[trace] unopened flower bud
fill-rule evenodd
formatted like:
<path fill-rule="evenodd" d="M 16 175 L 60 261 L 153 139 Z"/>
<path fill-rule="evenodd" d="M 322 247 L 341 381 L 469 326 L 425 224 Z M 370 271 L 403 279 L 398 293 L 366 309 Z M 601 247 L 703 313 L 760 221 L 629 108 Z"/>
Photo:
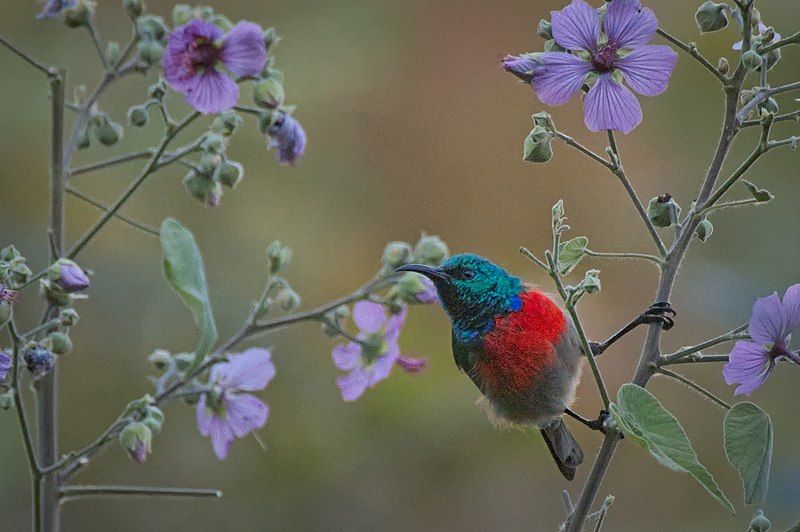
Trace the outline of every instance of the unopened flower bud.
<path fill-rule="evenodd" d="M 142 127 L 146 125 L 149 119 L 149 115 L 146 106 L 141 105 L 131 107 L 128 111 L 128 119 L 131 125 L 138 127 Z"/>
<path fill-rule="evenodd" d="M 64 9 L 64 22 L 67 27 L 72 28 L 77 28 L 83 26 L 88 25 L 94 13 L 95 3 L 89 0 L 76 0 L 71 6 Z"/>
<path fill-rule="evenodd" d="M 163 57 L 164 53 L 164 46 L 157 41 L 152 39 L 146 39 L 139 42 L 138 46 L 139 52 L 139 57 L 147 66 L 152 66 L 159 64 Z"/>
<path fill-rule="evenodd" d="M 407 272 L 398 281 L 396 285 L 397 296 L 403 301 L 407 303 L 414 303 L 429 304 L 438 301 L 438 297 L 436 289 L 432 281 L 426 277 L 412 272 Z"/>
<path fill-rule="evenodd" d="M 421 372 L 427 368 L 428 362 L 426 358 L 409 357 L 400 355 L 395 362 L 405 371 L 410 374 L 416 374 Z"/>
<path fill-rule="evenodd" d="M 413 250 L 413 261 L 423 264 L 433 266 L 439 266 L 449 255 L 449 251 L 447 246 L 437 235 L 423 235 L 419 240 Z"/>
<path fill-rule="evenodd" d="M 769 71 L 781 58 L 781 48 L 777 48 L 767 53 L 762 56 L 763 63 Z"/>
<path fill-rule="evenodd" d="M 163 412 L 156 406 L 152 404 L 148 404 L 144 409 L 144 416 L 142 420 L 142 423 L 149 427 L 153 433 L 158 433 L 161 429 L 165 418 Z"/>
<path fill-rule="evenodd" d="M 195 170 L 191 170 L 184 178 L 184 185 L 186 189 L 192 197 L 209 206 L 214 207 L 218 205 L 222 195 L 222 188 L 220 183 L 207 176 L 198 174 Z"/>
<path fill-rule="evenodd" d="M 65 292 L 72 293 L 81 291 L 89 287 L 90 283 L 89 279 L 85 272 L 74 262 L 68 259 L 61 259 L 57 260 L 54 264 L 49 267 L 47 271 L 47 276 L 50 281 L 62 288 Z"/>
<path fill-rule="evenodd" d="M 177 353 L 173 358 L 176 368 L 180 371 L 185 371 L 189 369 L 194 365 L 195 357 L 194 353 Z"/>
<path fill-rule="evenodd" d="M 200 144 L 200 149 L 208 153 L 217 154 L 223 154 L 227 146 L 227 143 L 224 137 L 215 133 L 206 133 Z"/>
<path fill-rule="evenodd" d="M 535 126 L 541 126 L 550 129 L 554 128 L 554 124 L 550 114 L 544 111 L 535 113 L 531 116 Z"/>
<path fill-rule="evenodd" d="M 218 181 L 223 185 L 233 189 L 242 179 L 244 170 L 242 165 L 239 162 L 226 160 L 220 163 L 214 171 L 214 179 Z"/>
<path fill-rule="evenodd" d="M 109 41 L 107 45 L 105 56 L 107 61 L 109 65 L 114 66 L 119 62 L 120 58 L 120 50 L 119 43 L 113 41 Z"/>
<path fill-rule="evenodd" d="M 774 30 L 772 27 L 768 27 L 762 34 L 761 36 L 762 44 L 768 44 L 774 39 L 776 35 Z"/>
<path fill-rule="evenodd" d="M 267 134 L 272 129 L 280 115 L 280 113 L 269 109 L 260 111 L 258 118 L 258 124 L 259 130 L 261 134 Z"/>
<path fill-rule="evenodd" d="M 27 369 L 36 376 L 40 377 L 45 375 L 51 371 L 54 363 L 54 355 L 41 344 L 30 344 L 24 348 L 22 355 L 25 362 Z"/>
<path fill-rule="evenodd" d="M 48 279 L 42 279 L 39 284 L 40 288 L 40 295 L 45 298 L 48 302 L 57 307 L 66 307 L 71 303 L 72 299 L 69 293 L 52 281 Z"/>
<path fill-rule="evenodd" d="M 73 344 L 68 334 L 64 332 L 55 332 L 49 336 L 49 339 L 52 352 L 57 355 L 64 355 L 71 351 L 73 347 Z"/>
<path fill-rule="evenodd" d="M 281 308 L 284 312 L 289 312 L 298 308 L 301 303 L 301 299 L 299 295 L 295 290 L 288 286 L 284 286 L 280 291 L 274 300 Z"/>
<path fill-rule="evenodd" d="M 545 19 L 541 19 L 538 24 L 537 29 L 537 34 L 544 39 L 547 40 L 553 39 L 552 26 L 551 22 Z"/>
<path fill-rule="evenodd" d="M 335 308 L 332 312 L 336 319 L 341 320 L 346 318 L 350 316 L 350 309 L 348 305 L 344 304 Z"/>
<path fill-rule="evenodd" d="M 6 411 L 11 409 L 15 406 L 13 391 L 9 390 L 0 395 L 0 410 Z"/>
<path fill-rule="evenodd" d="M 761 113 L 766 113 L 777 114 L 779 110 L 779 106 L 777 102 L 773 97 L 769 97 L 757 106 Z"/>
<path fill-rule="evenodd" d="M 224 15 L 220 14 L 214 14 L 209 18 L 209 22 L 221 29 L 226 33 L 230 31 L 233 27 L 233 23 L 229 18 Z"/>
<path fill-rule="evenodd" d="M 135 19 L 141 15 L 144 10 L 144 6 L 141 0 L 123 0 L 123 5 L 128 15 L 131 19 Z"/>
<path fill-rule="evenodd" d="M 716 67 L 718 72 L 723 75 L 727 75 L 730 70 L 730 64 L 726 57 L 720 57 Z"/>
<path fill-rule="evenodd" d="M 678 223 L 679 217 L 681 211 L 680 207 L 669 194 L 664 194 L 655 198 L 651 199 L 648 205 L 647 213 L 648 217 L 655 226 L 660 227 L 669 227 Z"/>
<path fill-rule="evenodd" d="M 172 17 L 173 27 L 181 26 L 191 21 L 194 17 L 194 9 L 187 4 L 178 4 L 174 6 L 172 13 Z"/>
<path fill-rule="evenodd" d="M 711 32 L 720 30 L 727 26 L 728 22 L 727 15 L 731 8 L 725 4 L 718 4 L 712 1 L 708 1 L 701 5 L 695 15 L 696 22 L 702 32 Z"/>
<path fill-rule="evenodd" d="M 212 7 L 207 5 L 199 5 L 194 10 L 194 14 L 195 18 L 198 18 L 204 20 L 208 20 L 214 15 L 214 11 Z"/>
<path fill-rule="evenodd" d="M 599 270 L 590 270 L 586 272 L 586 273 L 581 285 L 587 294 L 592 294 L 601 291 L 601 282 L 599 278 Z"/>
<path fill-rule="evenodd" d="M 742 63 L 748 70 L 753 71 L 757 70 L 762 65 L 763 61 L 762 57 L 758 53 L 751 49 L 746 51 L 742 56 Z"/>
<path fill-rule="evenodd" d="M 214 132 L 224 136 L 231 136 L 242 122 L 242 117 L 234 111 L 229 110 L 221 113 L 213 120 L 211 128 Z"/>
<path fill-rule="evenodd" d="M 253 98 L 256 105 L 266 108 L 275 108 L 279 106 L 283 103 L 285 96 L 283 85 L 276 79 L 270 78 L 254 81 L 253 88 Z"/>
<path fill-rule="evenodd" d="M 532 55 L 525 54 L 525 55 L 516 56 L 508 55 L 502 59 L 502 65 L 505 70 L 527 83 L 531 82 L 533 78 L 533 72 L 537 64 L 537 62 Z"/>
<path fill-rule="evenodd" d="M 161 370 L 165 368 L 169 365 L 171 359 L 171 355 L 168 351 L 161 349 L 155 349 L 148 357 L 148 361 L 152 363 L 156 369 Z"/>
<path fill-rule="evenodd" d="M 152 429 L 142 422 L 134 422 L 129 424 L 120 432 L 119 439 L 120 445 L 127 450 L 131 458 L 139 463 L 143 463 L 151 450 L 152 440 Z"/>
<path fill-rule="evenodd" d="M 0 260 L 6 262 L 10 262 L 15 260 L 21 258 L 21 254 L 19 252 L 13 244 L 12 244 L 5 247 L 0 250 Z"/>
<path fill-rule="evenodd" d="M 291 249 L 282 245 L 278 240 L 274 240 L 268 247 L 266 251 L 270 273 L 275 274 L 279 272 L 282 269 L 291 261 L 292 253 Z"/>
<path fill-rule="evenodd" d="M 701 242 L 705 242 L 710 237 L 713 232 L 713 225 L 708 219 L 702 219 L 698 225 L 695 231 L 695 235 Z"/>
<path fill-rule="evenodd" d="M 89 148 L 91 144 L 91 141 L 88 127 L 83 127 L 78 133 L 76 140 L 76 148 L 79 150 L 83 150 Z"/>
<path fill-rule="evenodd" d="M 263 33 L 264 37 L 264 41 L 267 51 L 277 43 L 280 39 L 276 31 L 273 27 L 268 27 L 270 28 L 265 29 Z"/>
<path fill-rule="evenodd" d="M 72 327 L 77 323 L 79 319 L 79 314 L 72 308 L 62 309 L 59 315 L 59 319 L 62 326 L 67 327 Z"/>
<path fill-rule="evenodd" d="M 142 15 L 136 19 L 136 29 L 138 37 L 142 41 L 149 41 L 162 42 L 166 37 L 169 31 L 164 21 L 160 16 L 152 15 Z"/>
<path fill-rule="evenodd" d="M 537 125 L 526 138 L 524 142 L 523 159 L 528 162 L 543 163 L 551 159 L 553 154 L 551 144 L 553 137 L 553 133 L 549 130 L 542 126 Z"/>
<path fill-rule="evenodd" d="M 766 517 L 761 509 L 756 511 L 756 512 L 749 525 L 748 532 L 766 532 L 771 528 L 771 524 L 770 520 Z"/>
<path fill-rule="evenodd" d="M 166 94 L 168 87 L 167 81 L 163 77 L 159 77 L 159 79 L 153 84 L 148 87 L 148 96 L 159 101 L 163 100 L 163 99 Z"/>
<path fill-rule="evenodd" d="M 385 248 L 381 260 L 382 264 L 392 271 L 398 267 L 407 264 L 411 261 L 412 251 L 410 244 L 400 241 L 394 241 L 388 243 Z"/>

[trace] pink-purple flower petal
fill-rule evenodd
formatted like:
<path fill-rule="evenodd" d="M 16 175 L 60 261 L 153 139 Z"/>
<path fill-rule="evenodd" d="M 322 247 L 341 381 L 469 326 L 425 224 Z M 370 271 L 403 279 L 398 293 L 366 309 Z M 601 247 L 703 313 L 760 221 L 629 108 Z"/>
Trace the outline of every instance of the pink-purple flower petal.
<path fill-rule="evenodd" d="M 362 332 L 371 334 L 379 331 L 387 322 L 386 310 L 382 304 L 370 301 L 359 301 L 354 305 L 352 314 L 354 323 Z"/>
<path fill-rule="evenodd" d="M 547 52 L 537 58 L 539 65 L 534 72 L 532 86 L 541 102 L 548 105 L 560 105 L 566 103 L 582 86 L 587 75 L 591 70 L 591 64 L 569 53 L 561 52 Z"/>
<path fill-rule="evenodd" d="M 219 379 L 221 388 L 228 390 L 257 391 L 264 389 L 277 373 L 269 350 L 261 348 L 251 348 L 237 354 L 228 355 L 228 361 L 216 365 L 214 374 L 212 378 Z"/>
<path fill-rule="evenodd" d="M 770 356 L 765 347 L 757 343 L 749 341 L 738 341 L 729 355 L 729 360 L 723 368 L 723 376 L 727 384 L 740 384 L 735 391 L 735 395 L 750 394 L 764 383 L 775 366 L 775 360 Z"/>
<path fill-rule="evenodd" d="M 752 340 L 762 345 L 771 344 L 783 339 L 787 335 L 784 309 L 777 293 L 771 295 L 763 298 L 758 298 L 754 304 L 750 321 L 749 322 L 748 333 Z"/>
<path fill-rule="evenodd" d="M 572 0 L 571 4 L 559 11 L 551 11 L 551 19 L 553 38 L 558 45 L 567 50 L 592 50 L 596 48 L 600 33 L 600 16 L 597 10 L 582 0 Z"/>
<path fill-rule="evenodd" d="M 234 439 L 234 433 L 230 427 L 223 418 L 214 417 L 211 422 L 210 429 L 210 436 L 212 443 L 212 447 L 216 456 L 220 460 L 225 460 L 229 452 L 232 443 Z"/>
<path fill-rule="evenodd" d="M 357 367 L 349 373 L 337 377 L 336 383 L 340 390 L 342 398 L 345 402 L 351 402 L 356 400 L 363 395 L 369 384 L 369 375 L 364 367 Z"/>
<path fill-rule="evenodd" d="M 601 74 L 594 86 L 590 89 L 585 98 L 584 105 L 584 112 L 585 124 L 591 131 L 614 130 L 621 131 L 626 134 L 635 128 L 642 121 L 642 111 L 639 102 L 630 90 L 614 80 L 610 74 Z"/>
<path fill-rule="evenodd" d="M 231 429 L 236 437 L 241 438 L 253 431 L 262 428 L 267 421 L 269 413 L 267 405 L 253 395 L 247 394 L 236 394 L 227 396 L 225 400 L 226 420 Z"/>
<path fill-rule="evenodd" d="M 386 324 L 386 339 L 387 343 L 396 345 L 407 315 L 407 307 L 403 305 L 398 313 L 391 314 Z"/>
<path fill-rule="evenodd" d="M 237 84 L 229 77 L 213 68 L 208 68 L 200 75 L 192 78 L 186 82 L 184 93 L 187 103 L 202 114 L 218 113 L 231 108 L 236 104 L 239 90 Z"/>
<path fill-rule="evenodd" d="M 796 284 L 789 287 L 785 293 L 782 302 L 784 308 L 784 312 L 786 332 L 790 333 L 800 325 L 800 284 Z"/>
<path fill-rule="evenodd" d="M 332 351 L 332 358 L 335 366 L 342 371 L 350 371 L 357 367 L 361 362 L 361 347 L 353 341 L 348 343 L 335 346 Z"/>
<path fill-rule="evenodd" d="M 658 27 L 658 22 L 652 10 L 648 8 L 642 8 L 640 0 L 614 0 L 607 4 L 607 9 L 603 24 L 604 31 L 610 42 L 618 48 L 624 48 L 644 45 L 650 42 Z"/>
<path fill-rule="evenodd" d="M 629 86 L 635 91 L 646 96 L 655 96 L 665 91 L 668 85 L 669 79 L 677 61 L 677 54 L 671 47 L 663 45 L 645 45 L 633 49 L 631 53 L 617 62 L 617 67 L 623 74 Z"/>
<path fill-rule="evenodd" d="M 225 37 L 221 49 L 220 58 L 226 67 L 233 73 L 239 76 L 255 76 L 262 71 L 266 63 L 266 49 L 263 31 L 260 25 L 247 21 L 239 21 Z"/>
<path fill-rule="evenodd" d="M 196 423 L 199 431 L 202 436 L 207 437 L 210 435 L 211 427 L 214 417 L 212 412 L 207 407 L 206 395 L 202 394 L 199 398 L 196 408 Z"/>

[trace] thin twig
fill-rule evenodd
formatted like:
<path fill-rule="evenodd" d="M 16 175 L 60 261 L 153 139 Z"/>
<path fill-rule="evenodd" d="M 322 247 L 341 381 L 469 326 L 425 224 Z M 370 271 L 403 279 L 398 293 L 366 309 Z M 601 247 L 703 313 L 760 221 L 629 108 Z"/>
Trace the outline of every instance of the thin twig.
<path fill-rule="evenodd" d="M 743 124 L 745 118 L 761 103 L 773 96 L 784 93 L 796 91 L 800 90 L 800 81 L 791 83 L 772 88 L 763 88 L 759 90 L 748 103 L 742 107 L 736 115 L 736 118 L 739 124 Z"/>
<path fill-rule="evenodd" d="M 8 49 L 23 60 L 36 69 L 48 75 L 53 75 L 57 73 L 57 71 L 54 67 L 50 67 L 37 60 L 27 53 L 23 51 L 0 35 L 0 44 L 4 45 Z"/>
<path fill-rule="evenodd" d="M 726 409 L 730 411 L 731 406 L 727 403 L 712 393 L 693 381 L 679 374 L 664 368 L 659 368 L 658 373 L 679 381 L 685 384 L 709 399 Z"/>
<path fill-rule="evenodd" d="M 170 487 L 131 486 L 93 485 L 74 485 L 61 487 L 61 496 L 62 500 L 68 500 L 77 498 L 94 497 L 137 496 L 150 496 L 218 498 L 222 497 L 222 491 L 215 489 L 205 489 Z"/>
<path fill-rule="evenodd" d="M 792 112 L 779 115 L 776 115 L 773 120 L 773 123 L 777 123 L 787 121 L 800 121 L 800 109 Z M 762 122 L 761 119 L 754 119 L 742 122 L 741 127 L 744 128 L 757 126 L 761 126 Z"/>
<path fill-rule="evenodd" d="M 70 177 L 98 170 L 130 161 L 145 158 L 151 157 L 154 151 L 154 147 L 121 155 L 97 162 L 74 168 L 69 171 Z"/>
<path fill-rule="evenodd" d="M 770 52 L 776 49 L 781 48 L 788 45 L 795 44 L 800 44 L 800 32 L 799 32 L 780 40 L 764 45 L 759 46 L 757 52 L 762 55 Z"/>
<path fill-rule="evenodd" d="M 696 44 L 691 42 L 687 44 L 683 42 L 663 29 L 659 28 L 656 32 L 668 41 L 693 57 L 705 68 L 724 84 L 728 83 L 728 80 L 725 75 L 718 71 L 714 65 L 698 51 Z"/>
<path fill-rule="evenodd" d="M 107 58 L 105 52 L 102 47 L 96 28 L 93 22 L 90 20 L 85 26 L 90 37 L 97 51 L 102 64 L 103 70 L 109 70 L 109 66 Z"/>
<path fill-rule="evenodd" d="M 120 213 L 115 213 L 114 216 L 125 223 L 152 236 L 159 237 L 160 235 L 158 230 L 144 223 Z M 66 187 L 66 192 L 102 211 L 109 212 L 110 208 L 106 206 L 77 190 L 69 186 Z"/>
<path fill-rule="evenodd" d="M 30 431 L 30 427 L 21 398 L 19 391 L 20 355 L 21 346 L 23 341 L 17 331 L 13 317 L 7 322 L 7 326 L 12 345 L 12 353 L 11 386 L 13 391 L 13 395 L 26 453 L 29 463 L 30 470 L 34 476 L 40 475 L 41 471 L 36 456 Z"/>
<path fill-rule="evenodd" d="M 591 158 L 608 169 L 613 172 L 615 167 L 603 157 L 576 141 L 574 138 L 554 129 L 553 133 L 556 137 L 585 155 Z"/>
<path fill-rule="evenodd" d="M 587 248 L 583 251 L 586 255 L 594 257 L 599 257 L 623 259 L 639 259 L 648 261 L 660 266 L 663 264 L 663 260 L 653 255 L 629 252 L 597 252 Z"/>
<path fill-rule="evenodd" d="M 693 354 L 717 345 L 739 339 L 745 338 L 747 336 L 742 334 L 747 328 L 749 324 L 745 323 L 723 334 L 692 346 L 685 347 L 671 354 L 661 356 L 658 363 L 659 367 L 672 364 L 679 362 L 686 357 Z"/>

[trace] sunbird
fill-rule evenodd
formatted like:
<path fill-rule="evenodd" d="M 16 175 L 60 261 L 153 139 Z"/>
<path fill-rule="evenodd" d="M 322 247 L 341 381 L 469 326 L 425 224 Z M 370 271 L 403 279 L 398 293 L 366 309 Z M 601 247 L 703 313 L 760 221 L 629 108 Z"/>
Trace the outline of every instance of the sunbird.
<path fill-rule="evenodd" d="M 397 271 L 419 273 L 429 278 L 437 289 L 440 302 L 452 322 L 452 348 L 456 365 L 471 378 L 490 405 L 490 414 L 497 419 L 512 423 L 538 427 L 556 464 L 565 478 L 572 481 L 578 466 L 583 462 L 583 453 L 561 417 L 566 414 L 594 430 L 604 431 L 608 412 L 602 411 L 597 419 L 588 420 L 570 410 L 580 377 L 584 351 L 573 321 L 547 294 L 519 279 L 485 258 L 472 254 L 459 254 L 451 257 L 439 267 L 417 264 L 402 265 Z M 618 339 L 641 324 L 659 323 L 666 329 L 672 328 L 675 313 L 667 302 L 658 302 L 604 342 L 590 342 L 591 356 L 599 355 Z"/>

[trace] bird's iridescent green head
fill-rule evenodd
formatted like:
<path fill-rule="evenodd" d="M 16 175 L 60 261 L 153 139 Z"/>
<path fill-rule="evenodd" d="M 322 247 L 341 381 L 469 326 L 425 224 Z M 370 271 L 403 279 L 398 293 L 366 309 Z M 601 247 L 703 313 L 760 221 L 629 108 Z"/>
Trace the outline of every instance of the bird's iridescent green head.
<path fill-rule="evenodd" d="M 438 268 L 416 264 L 403 265 L 396 271 L 411 271 L 419 273 L 431 279 L 436 286 L 441 304 L 451 319 L 456 332 L 462 332 L 467 336 L 472 334 L 477 335 L 492 329 L 495 316 L 518 310 L 521 306 L 520 293 L 525 290 L 521 281 L 490 261 L 475 254 L 459 254 L 451 257 Z"/>

